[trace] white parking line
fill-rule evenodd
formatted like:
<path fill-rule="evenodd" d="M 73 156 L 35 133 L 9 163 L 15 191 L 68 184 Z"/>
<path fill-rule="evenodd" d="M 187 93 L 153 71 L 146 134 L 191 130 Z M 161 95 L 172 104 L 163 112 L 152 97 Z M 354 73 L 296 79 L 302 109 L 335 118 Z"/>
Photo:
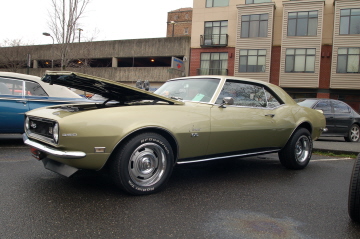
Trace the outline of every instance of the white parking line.
<path fill-rule="evenodd" d="M 339 161 L 350 160 L 354 160 L 354 158 L 331 158 L 329 159 L 313 159 L 311 160 L 312 162 L 317 161 Z"/>

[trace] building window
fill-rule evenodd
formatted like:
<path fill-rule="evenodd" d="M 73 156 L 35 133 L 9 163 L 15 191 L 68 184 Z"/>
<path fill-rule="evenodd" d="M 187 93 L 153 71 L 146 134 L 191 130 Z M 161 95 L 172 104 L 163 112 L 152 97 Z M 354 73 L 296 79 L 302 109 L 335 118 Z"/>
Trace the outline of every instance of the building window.
<path fill-rule="evenodd" d="M 206 0 L 206 7 L 219 7 L 228 6 L 229 4 L 229 0 Z"/>
<path fill-rule="evenodd" d="M 298 73 L 314 73 L 315 71 L 315 59 L 316 49 L 303 49 L 299 48 L 295 49 L 289 49 L 291 48 L 287 49 L 286 50 L 285 71 L 285 72 Z"/>
<path fill-rule="evenodd" d="M 204 44 L 207 45 L 222 45 L 227 44 L 228 21 L 218 21 L 214 22 L 205 22 L 204 33 Z"/>
<path fill-rule="evenodd" d="M 243 50 L 240 50 L 240 59 L 239 72 L 265 72 L 265 68 L 266 50 L 262 49 L 248 50 Z"/>
<path fill-rule="evenodd" d="M 338 50 L 337 69 L 337 73 L 360 73 L 360 48 L 339 48 Z"/>
<path fill-rule="evenodd" d="M 188 35 L 189 33 L 189 28 L 185 27 L 187 28 L 184 28 L 184 35 Z"/>
<path fill-rule="evenodd" d="M 316 36 L 317 34 L 318 11 L 304 11 L 300 12 L 289 12 L 288 17 L 288 36 Z"/>
<path fill-rule="evenodd" d="M 246 0 L 246 4 L 262 3 L 271 2 L 273 1 L 271 0 Z"/>
<path fill-rule="evenodd" d="M 200 75 L 227 75 L 228 59 L 228 53 L 226 52 L 224 53 L 201 53 L 201 68 L 199 72 L 197 73 Z"/>
<path fill-rule="evenodd" d="M 360 34 L 360 9 L 343 9 L 341 10 L 340 11 L 340 34 Z"/>
<path fill-rule="evenodd" d="M 241 18 L 241 37 L 244 38 L 263 37 L 267 37 L 268 27 L 268 14 L 255 14 L 253 15 L 243 15 Z"/>

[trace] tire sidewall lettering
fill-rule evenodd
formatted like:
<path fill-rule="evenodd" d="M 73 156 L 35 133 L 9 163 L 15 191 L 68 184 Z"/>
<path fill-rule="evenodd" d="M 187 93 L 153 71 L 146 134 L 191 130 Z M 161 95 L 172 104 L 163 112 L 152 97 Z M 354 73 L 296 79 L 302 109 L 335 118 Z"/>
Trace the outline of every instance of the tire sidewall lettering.
<path fill-rule="evenodd" d="M 139 185 L 133 181 L 132 180 L 128 172 L 124 174 L 123 175 L 128 188 L 128 192 L 134 191 L 132 192 L 136 194 L 136 195 L 140 195 L 149 194 L 153 192 L 155 192 L 159 190 L 159 188 L 163 188 L 163 184 L 167 182 L 168 179 L 172 172 L 170 164 L 169 165 L 169 170 L 160 181 L 152 185 L 144 186 Z M 167 141 L 160 135 L 149 135 L 145 137 L 141 137 L 131 143 L 131 148 L 127 148 L 132 151 L 134 150 L 141 145 L 148 143 L 156 144 L 157 145 L 163 149 L 165 154 L 168 155 L 165 157 L 169 158 L 168 157 L 172 158 L 172 151 L 171 147 Z M 130 154 L 128 155 L 124 155 L 126 159 L 127 158 L 131 155 Z M 122 166 L 127 168 L 127 166 Z M 136 191 L 137 193 L 134 192 Z"/>
<path fill-rule="evenodd" d="M 148 142 L 154 142 L 158 144 L 162 147 L 163 147 L 167 154 L 171 153 L 170 152 L 168 148 L 162 141 L 158 139 L 152 138 L 149 137 L 149 138 L 142 139 L 140 142 L 140 144 L 142 144 Z"/>
<path fill-rule="evenodd" d="M 131 187 L 136 190 L 143 192 L 148 192 L 153 191 L 156 189 L 153 187 L 141 187 L 134 185 L 134 184 L 130 179 L 128 182 Z"/>

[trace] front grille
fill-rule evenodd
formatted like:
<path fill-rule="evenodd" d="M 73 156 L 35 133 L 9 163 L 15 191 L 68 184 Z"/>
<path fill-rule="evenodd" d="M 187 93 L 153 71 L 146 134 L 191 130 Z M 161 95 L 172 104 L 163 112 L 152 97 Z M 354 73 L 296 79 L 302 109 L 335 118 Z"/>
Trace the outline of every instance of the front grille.
<path fill-rule="evenodd" d="M 33 117 L 29 118 L 29 126 L 28 133 L 33 134 L 47 138 L 51 140 L 52 142 L 53 138 L 53 129 L 56 122 L 44 119 L 38 118 L 31 118 Z"/>

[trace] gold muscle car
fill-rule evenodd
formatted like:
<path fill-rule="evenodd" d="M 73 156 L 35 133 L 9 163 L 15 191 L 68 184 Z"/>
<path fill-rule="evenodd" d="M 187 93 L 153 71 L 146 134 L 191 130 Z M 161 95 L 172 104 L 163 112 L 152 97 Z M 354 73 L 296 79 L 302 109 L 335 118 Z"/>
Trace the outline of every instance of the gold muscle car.
<path fill-rule="evenodd" d="M 31 147 L 32 154 L 44 164 L 45 168 L 69 177 L 80 169 L 99 170 L 105 168 L 109 169 L 113 180 L 118 186 L 130 194 L 139 195 L 154 193 L 164 188 L 176 164 L 181 164 L 278 152 L 281 164 L 290 169 L 302 169 L 306 167 L 312 155 L 312 141 L 317 139 L 325 128 L 325 117 L 321 112 L 296 104 L 292 98 L 279 87 L 266 82 L 230 76 L 201 76 L 178 78 L 169 80 L 153 93 L 109 80 L 74 72 L 47 72 L 42 79 L 43 82 L 74 88 L 103 96 L 108 100 L 98 103 L 73 104 L 45 107 L 26 112 L 24 142 Z"/>

